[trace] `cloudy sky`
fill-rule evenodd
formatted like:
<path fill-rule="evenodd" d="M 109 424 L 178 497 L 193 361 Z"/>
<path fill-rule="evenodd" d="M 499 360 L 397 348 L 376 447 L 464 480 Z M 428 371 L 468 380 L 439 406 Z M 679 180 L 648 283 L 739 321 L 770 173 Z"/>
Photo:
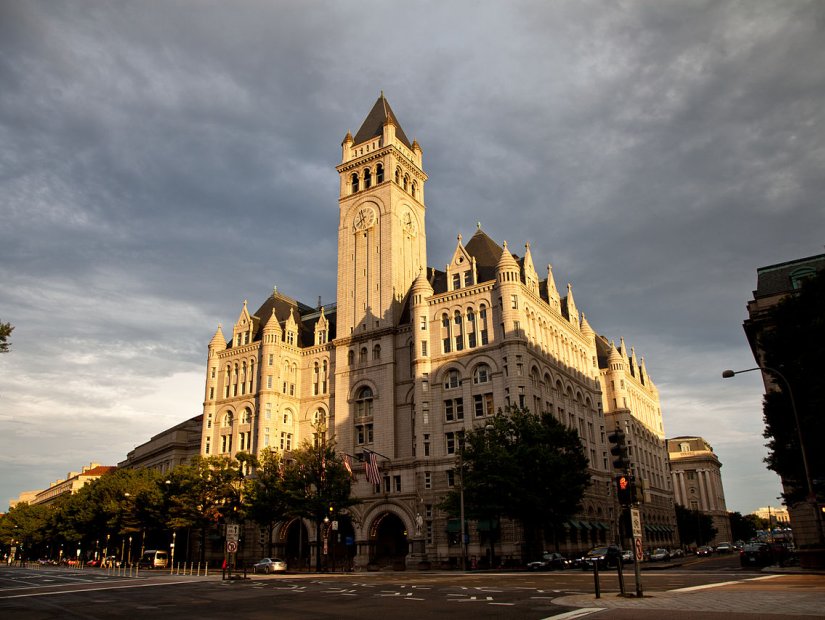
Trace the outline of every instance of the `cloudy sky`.
<path fill-rule="evenodd" d="M 660 389 L 667 436 L 698 434 L 709 440 L 722 462 L 728 508 L 744 512 L 778 501 L 779 479 L 762 464 L 761 380 L 754 372 L 723 381 L 720 371 L 754 366 L 742 328 L 758 267 L 823 252 L 825 224 L 825 2 L 600 1 L 470 2 L 171 0 L 139 2 L 0 0 L 0 320 L 14 323 L 12 353 L 0 356 L 0 508 L 24 490 L 41 488 L 92 461 L 114 465 L 153 434 L 201 412 L 207 345 L 219 322 L 230 327 L 246 298 L 256 308 L 274 287 L 309 304 L 335 301 L 339 145 L 348 129 L 355 132 L 383 89 L 407 135 L 422 144 L 427 181 L 429 264 L 444 267 L 460 232 L 468 240 L 477 226 L 518 253 L 528 241 L 539 271 L 550 262 L 560 287 L 571 281 L 578 306 L 599 333 L 635 348 Z"/>

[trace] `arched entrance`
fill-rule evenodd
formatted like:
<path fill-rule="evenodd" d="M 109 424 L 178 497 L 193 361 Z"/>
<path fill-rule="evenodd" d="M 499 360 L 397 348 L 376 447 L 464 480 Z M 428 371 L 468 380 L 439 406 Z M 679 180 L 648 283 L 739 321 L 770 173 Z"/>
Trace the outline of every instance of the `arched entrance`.
<path fill-rule="evenodd" d="M 396 515 L 386 511 L 374 520 L 370 529 L 371 555 L 371 563 L 376 565 L 380 568 L 390 568 L 401 570 L 405 568 L 405 561 L 408 551 L 407 531 L 404 522 Z"/>
<path fill-rule="evenodd" d="M 324 570 L 341 571 L 347 571 L 352 569 L 357 549 L 355 543 L 355 533 L 351 518 L 347 515 L 341 515 L 334 521 L 322 527 L 322 535 L 327 537 L 327 544 L 323 546 L 326 555 L 322 559 Z"/>
<path fill-rule="evenodd" d="M 287 560 L 290 570 L 301 570 L 309 567 L 310 549 L 310 544 L 308 534 L 305 526 L 300 518 L 295 518 L 282 528 L 281 540 L 283 541 L 284 557 Z"/>

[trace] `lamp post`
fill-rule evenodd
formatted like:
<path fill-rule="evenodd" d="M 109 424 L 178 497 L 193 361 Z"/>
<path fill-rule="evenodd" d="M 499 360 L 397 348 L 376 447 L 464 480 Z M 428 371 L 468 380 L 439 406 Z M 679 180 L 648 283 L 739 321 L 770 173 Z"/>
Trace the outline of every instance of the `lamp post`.
<path fill-rule="evenodd" d="M 811 506 L 814 511 L 816 521 L 819 544 L 821 545 L 825 544 L 825 537 L 823 537 L 822 521 L 821 512 L 817 509 L 816 500 L 816 495 L 813 486 L 807 455 L 807 451 L 804 442 L 798 414 L 791 384 L 781 372 L 765 365 L 738 371 L 727 369 L 722 372 L 722 378 L 731 378 L 738 374 L 759 370 L 763 372 L 769 372 L 781 379 L 787 389 L 793 415 L 802 461 L 806 485 L 807 495 L 807 501 Z"/>

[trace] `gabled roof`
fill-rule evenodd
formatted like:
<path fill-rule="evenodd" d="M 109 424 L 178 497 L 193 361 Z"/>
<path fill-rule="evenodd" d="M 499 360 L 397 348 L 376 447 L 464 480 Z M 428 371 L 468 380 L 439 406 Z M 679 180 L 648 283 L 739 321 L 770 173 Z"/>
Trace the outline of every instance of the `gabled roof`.
<path fill-rule="evenodd" d="M 315 324 L 320 317 L 320 309 L 311 307 L 278 292 L 273 292 L 252 316 L 254 327 L 253 342 L 261 339 L 264 326 L 271 316 L 274 308 L 276 318 L 283 325 L 288 319 L 291 312 L 298 327 L 298 344 L 302 347 L 313 346 Z M 336 314 L 334 305 L 325 306 L 325 315 L 329 328 L 329 340 L 334 339 L 336 327 Z M 228 345 L 230 349 L 233 343 L 230 341 Z"/>
<path fill-rule="evenodd" d="M 395 126 L 396 137 L 406 146 L 412 150 L 412 146 L 391 108 L 382 91 L 381 94 L 358 131 L 355 136 L 353 143 L 357 145 L 379 136 L 383 135 L 383 126 L 388 118 L 392 120 Z"/>

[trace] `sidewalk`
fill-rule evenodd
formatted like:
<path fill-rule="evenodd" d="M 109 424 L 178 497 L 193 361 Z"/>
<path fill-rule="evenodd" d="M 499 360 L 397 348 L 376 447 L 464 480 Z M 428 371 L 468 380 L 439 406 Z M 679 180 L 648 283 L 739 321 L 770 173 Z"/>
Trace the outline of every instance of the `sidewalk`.
<path fill-rule="evenodd" d="M 710 611 L 715 612 L 807 615 L 822 618 L 825 612 L 825 598 L 822 588 L 798 589 L 763 588 L 757 589 L 755 583 L 780 578 L 780 573 L 755 578 L 667 591 L 655 591 L 645 592 L 643 598 L 623 597 L 614 592 L 604 594 L 597 600 L 593 594 L 584 595 L 580 594 L 555 598 L 552 603 L 563 606 L 585 608 L 627 608 L 645 610 Z"/>

